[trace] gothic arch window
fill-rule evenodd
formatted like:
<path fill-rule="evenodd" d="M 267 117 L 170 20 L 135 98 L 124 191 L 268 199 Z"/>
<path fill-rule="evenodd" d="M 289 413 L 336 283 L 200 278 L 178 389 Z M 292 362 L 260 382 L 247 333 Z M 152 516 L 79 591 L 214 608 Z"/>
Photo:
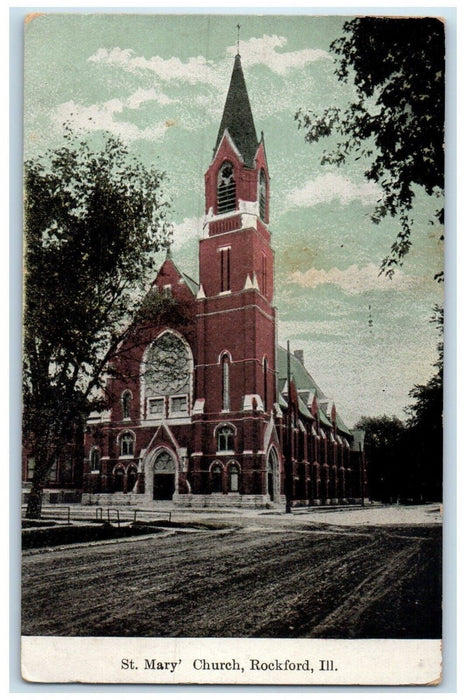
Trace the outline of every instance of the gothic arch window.
<path fill-rule="evenodd" d="M 260 217 L 264 222 L 266 218 L 266 205 L 267 185 L 265 173 L 263 169 L 261 169 L 259 179 L 259 207 Z"/>
<path fill-rule="evenodd" d="M 263 362 L 263 393 L 264 411 L 268 411 L 268 361 L 266 357 L 264 357 Z"/>
<path fill-rule="evenodd" d="M 228 465 L 228 480 L 229 492 L 239 492 L 239 467 L 237 463 L 233 462 Z"/>
<path fill-rule="evenodd" d="M 188 344 L 180 335 L 172 331 L 165 331 L 150 344 L 145 353 L 142 368 L 142 382 L 144 389 L 146 418 L 150 419 L 177 418 L 189 416 L 193 365 L 192 353 Z"/>
<path fill-rule="evenodd" d="M 217 213 L 220 214 L 235 210 L 236 206 L 236 186 L 232 162 L 226 161 L 222 165 L 218 173 L 217 180 Z"/>
<path fill-rule="evenodd" d="M 233 427 L 228 425 L 221 425 L 217 430 L 217 452 L 234 452 L 234 437 L 235 433 Z"/>
<path fill-rule="evenodd" d="M 100 449 L 95 446 L 91 448 L 89 457 L 90 461 L 90 465 L 91 471 L 100 471 L 101 465 L 101 460 Z"/>
<path fill-rule="evenodd" d="M 129 390 L 125 390 L 122 394 L 121 398 L 122 408 L 123 419 L 127 419 L 130 418 L 131 409 L 132 395 Z"/>
<path fill-rule="evenodd" d="M 120 452 L 120 456 L 134 456 L 134 441 L 135 443 L 134 435 L 129 431 L 120 435 L 119 440 Z"/>
<path fill-rule="evenodd" d="M 230 359 L 228 355 L 224 354 L 221 359 L 222 383 L 222 408 L 225 412 L 230 410 Z"/>

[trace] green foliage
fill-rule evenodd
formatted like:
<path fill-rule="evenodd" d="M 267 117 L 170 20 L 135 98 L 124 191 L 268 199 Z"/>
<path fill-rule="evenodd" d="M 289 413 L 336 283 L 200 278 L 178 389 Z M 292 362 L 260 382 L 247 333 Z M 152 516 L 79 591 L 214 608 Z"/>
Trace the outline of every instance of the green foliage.
<path fill-rule="evenodd" d="M 421 187 L 429 194 L 441 198 L 444 185 L 444 82 L 445 44 L 443 23 L 435 18 L 398 18 L 360 17 L 344 23 L 345 35 L 335 40 L 330 47 L 337 57 L 336 76 L 345 83 L 353 79 L 358 99 L 344 109 L 330 107 L 320 114 L 300 108 L 296 116 L 299 128 L 305 129 L 305 140 L 311 143 L 333 134 L 338 139 L 334 149 L 324 153 L 322 163 L 342 165 L 351 154 L 369 163 L 364 176 L 380 186 L 382 195 L 371 217 L 376 224 L 388 215 L 399 217 L 400 229 L 389 253 L 382 262 L 381 270 L 391 276 L 410 249 L 412 221 L 410 214 L 413 205 L 415 184 Z M 441 203 L 436 218 L 443 224 L 443 208 Z"/>
<path fill-rule="evenodd" d="M 102 387 L 106 363 L 128 331 L 128 321 L 141 299 L 147 275 L 151 272 L 154 252 L 170 242 L 171 231 L 167 221 L 168 206 L 162 191 L 164 175 L 153 168 L 147 169 L 130 157 L 125 146 L 113 137 L 106 137 L 99 151 L 94 150 L 67 131 L 64 146 L 25 164 L 25 271 L 24 304 L 24 430 L 36 456 L 34 483 L 36 488 L 43 482 L 52 461 L 90 410 L 98 405 L 97 390 Z"/>
<path fill-rule="evenodd" d="M 440 501 L 442 497 L 443 437 L 443 309 L 436 305 L 431 321 L 437 327 L 440 337 L 438 345 L 438 359 L 434 366 L 438 369 L 433 377 L 424 385 L 415 385 L 409 394 L 413 401 L 411 405 L 405 409 L 407 419 L 405 424 L 395 416 L 391 418 L 386 416 L 374 417 L 362 417 L 355 427 L 366 430 L 369 482 L 373 498 L 385 501 L 395 501 L 401 498 L 415 502 L 430 500 Z"/>
<path fill-rule="evenodd" d="M 369 489 L 371 498 L 388 502 L 397 501 L 402 494 L 402 469 L 400 470 L 403 458 L 402 447 L 406 429 L 401 420 L 395 416 L 382 415 L 375 417 L 363 416 L 354 427 L 365 430 L 365 443 L 368 472 Z"/>

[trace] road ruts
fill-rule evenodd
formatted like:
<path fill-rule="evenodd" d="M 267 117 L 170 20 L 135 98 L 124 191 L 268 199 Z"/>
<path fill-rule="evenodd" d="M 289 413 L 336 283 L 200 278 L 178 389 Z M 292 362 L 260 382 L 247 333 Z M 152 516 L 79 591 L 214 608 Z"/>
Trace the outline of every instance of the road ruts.
<path fill-rule="evenodd" d="M 340 637 L 410 637 L 418 619 L 422 636 L 439 636 L 440 585 L 436 578 L 440 569 L 440 527 L 414 527 L 349 528 L 343 532 L 242 530 L 174 533 L 168 536 L 27 554 L 23 561 L 23 633 L 45 635 L 135 636 Z"/>

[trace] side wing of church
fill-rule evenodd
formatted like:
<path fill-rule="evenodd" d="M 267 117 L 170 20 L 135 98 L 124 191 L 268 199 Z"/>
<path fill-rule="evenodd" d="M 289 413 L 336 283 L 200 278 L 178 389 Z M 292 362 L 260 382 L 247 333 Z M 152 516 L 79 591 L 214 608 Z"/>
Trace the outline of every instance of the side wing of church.
<path fill-rule="evenodd" d="M 182 273 L 169 253 L 146 297 L 147 314 L 134 321 L 132 332 L 109 367 L 107 383 L 108 410 L 103 414 L 89 416 L 83 449 L 82 504 L 148 504 L 159 501 L 194 507 L 284 507 L 285 503 L 296 504 L 348 503 L 361 498 L 366 492 L 362 437 L 351 432 L 305 368 L 300 350 L 292 354 L 277 346 L 276 315 L 274 304 L 274 259 L 269 228 L 270 183 L 263 136 L 258 141 L 239 55 L 237 55 L 211 164 L 205 175 L 205 224 L 199 246 L 199 283 Z"/>

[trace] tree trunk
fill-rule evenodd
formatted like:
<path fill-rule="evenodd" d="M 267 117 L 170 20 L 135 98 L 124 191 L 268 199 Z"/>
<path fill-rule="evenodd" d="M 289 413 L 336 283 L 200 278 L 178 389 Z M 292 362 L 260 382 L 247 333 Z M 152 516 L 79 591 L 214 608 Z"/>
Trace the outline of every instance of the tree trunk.
<path fill-rule="evenodd" d="M 37 519 L 41 517 L 42 499 L 42 487 L 38 487 L 33 484 L 30 492 L 27 507 L 26 514 L 26 518 Z"/>

